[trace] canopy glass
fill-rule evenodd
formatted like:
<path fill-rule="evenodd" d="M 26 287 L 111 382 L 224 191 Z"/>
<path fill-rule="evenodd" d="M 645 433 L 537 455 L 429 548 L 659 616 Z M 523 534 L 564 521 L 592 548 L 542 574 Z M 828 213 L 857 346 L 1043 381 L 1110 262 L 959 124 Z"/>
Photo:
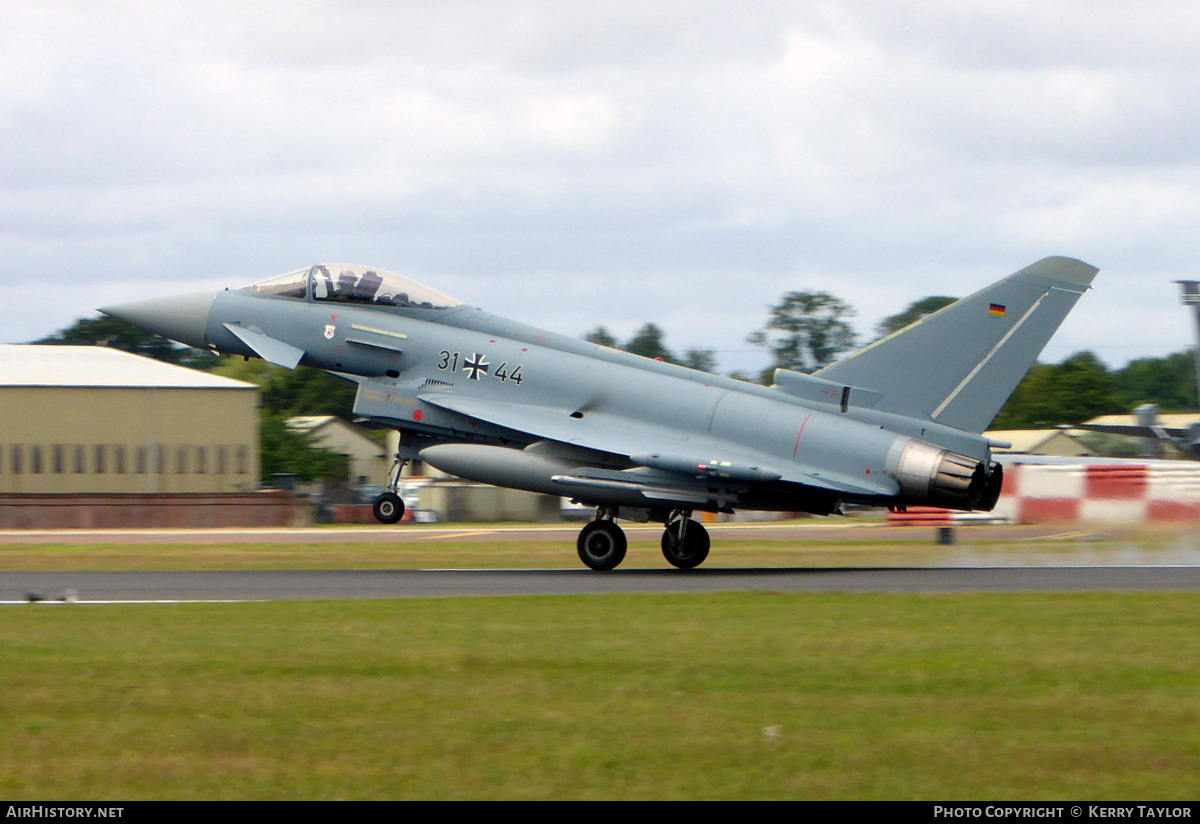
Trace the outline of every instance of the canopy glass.
<path fill-rule="evenodd" d="M 304 299 L 311 295 L 314 300 L 438 310 L 459 306 L 461 302 L 404 276 L 368 267 L 345 264 L 320 264 L 311 268 L 276 276 L 242 288 L 249 291 L 275 296 Z"/>

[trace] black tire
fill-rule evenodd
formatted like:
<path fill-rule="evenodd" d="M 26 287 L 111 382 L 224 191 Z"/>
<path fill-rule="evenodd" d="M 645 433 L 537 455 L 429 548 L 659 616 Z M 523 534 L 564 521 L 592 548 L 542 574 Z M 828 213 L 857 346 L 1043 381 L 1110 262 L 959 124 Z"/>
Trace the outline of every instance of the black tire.
<path fill-rule="evenodd" d="M 708 557 L 710 546 L 710 539 L 706 529 L 700 523 L 689 519 L 682 544 L 678 539 L 681 522 L 677 521 L 665 528 L 661 541 L 662 552 L 668 562 L 679 569 L 692 569 L 700 565 Z"/>
<path fill-rule="evenodd" d="M 373 515 L 379 523 L 394 524 L 401 520 L 405 511 L 405 506 L 402 499 L 393 492 L 384 492 L 375 499 L 372 506 Z"/>
<path fill-rule="evenodd" d="M 577 540 L 577 551 L 582 562 L 591 569 L 597 571 L 608 571 L 614 569 L 624 560 L 627 549 L 627 539 L 622 529 L 611 521 L 592 521 L 582 529 Z"/>

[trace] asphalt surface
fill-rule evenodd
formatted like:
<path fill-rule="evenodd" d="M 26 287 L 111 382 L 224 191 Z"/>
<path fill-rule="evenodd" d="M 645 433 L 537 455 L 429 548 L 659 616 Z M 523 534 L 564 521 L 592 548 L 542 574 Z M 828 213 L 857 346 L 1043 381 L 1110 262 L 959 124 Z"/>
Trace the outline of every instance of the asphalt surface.
<path fill-rule="evenodd" d="M 0 544 L 123 544 L 324 543 L 393 543 L 411 540 L 479 537 L 491 540 L 537 543 L 554 542 L 573 549 L 577 534 L 583 525 L 583 521 L 544 525 L 477 525 L 329 526 L 298 528 L 258 528 L 244 527 L 197 529 L 112 529 L 0 530 Z M 898 543 L 913 542 L 933 542 L 936 526 L 888 526 L 877 522 L 865 523 L 849 519 L 815 519 L 810 521 L 778 521 L 706 524 L 708 530 L 722 541 L 768 536 L 773 540 L 806 541 L 852 537 L 857 540 L 885 540 Z M 995 537 L 1011 537 L 1017 530 L 1024 539 L 1063 533 L 1064 525 L 1016 526 L 984 523 L 967 526 L 981 541 Z M 656 537 L 662 533 L 662 525 L 623 524 L 622 528 L 632 536 L 642 533 Z"/>
<path fill-rule="evenodd" d="M 588 570 L 531 570 L 216 571 L 0 572 L 0 602 L 21 603 L 40 598 L 46 601 L 111 602 L 238 601 L 626 593 L 673 593 L 742 590 L 830 592 L 964 592 L 1168 590 L 1200 590 L 1200 567 L 1150 566 L 1142 567 L 1069 567 L 795 569 L 623 570 L 597 574 Z"/>
<path fill-rule="evenodd" d="M 963 565 L 961 557 L 953 566 L 856 568 L 704 568 L 688 571 L 657 567 L 640 569 L 626 566 L 605 574 L 579 569 L 531 570 L 346 570 L 161 571 L 0 571 L 0 603 L 233 601 L 492 596 L 623 593 L 675 593 L 725 591 L 892 592 L 1140 591 L 1200 590 L 1200 565 L 1164 562 L 1069 566 L 1047 563 L 995 566 Z M 428 538 L 462 540 L 473 538 L 525 544 L 552 541 L 572 548 L 578 524 L 544 526 L 412 526 L 389 528 L 240 529 L 212 530 L 84 530 L 0 532 L 0 544 L 93 544 L 386 542 Z M 772 539 L 818 542 L 853 529 L 855 539 L 885 539 L 898 545 L 910 542 L 929 545 L 935 536 L 933 527 L 895 527 L 816 521 L 808 523 L 723 524 L 712 528 L 726 546 L 769 532 Z M 984 540 L 991 533 L 1024 540 L 1061 533 L 1062 527 L 1024 527 L 972 525 L 972 535 Z M 628 532 L 660 532 L 661 526 L 629 526 Z"/>

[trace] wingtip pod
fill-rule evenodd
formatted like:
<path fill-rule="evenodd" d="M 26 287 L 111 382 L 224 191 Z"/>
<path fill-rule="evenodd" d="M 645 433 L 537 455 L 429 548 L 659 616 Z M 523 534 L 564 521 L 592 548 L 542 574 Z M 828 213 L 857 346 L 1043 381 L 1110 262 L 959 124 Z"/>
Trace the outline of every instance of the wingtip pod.
<path fill-rule="evenodd" d="M 1020 275 L 1029 275 L 1078 284 L 1084 286 L 1090 286 L 1099 269 L 1078 259 L 1062 256 L 1049 256 L 1038 261 L 1015 274 Z"/>

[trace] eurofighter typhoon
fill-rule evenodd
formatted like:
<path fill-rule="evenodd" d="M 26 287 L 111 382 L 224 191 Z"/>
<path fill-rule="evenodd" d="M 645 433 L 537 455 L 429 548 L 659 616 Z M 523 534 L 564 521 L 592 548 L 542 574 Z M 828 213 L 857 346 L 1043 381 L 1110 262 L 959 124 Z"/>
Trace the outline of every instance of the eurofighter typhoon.
<path fill-rule="evenodd" d="M 236 289 L 141 301 L 101 309 L 104 313 L 191 346 L 265 360 L 291 369 L 303 363 L 357 382 L 356 416 L 401 432 L 399 464 L 415 458 L 464 479 L 569 498 L 596 509 L 577 539 L 578 556 L 591 570 L 608 571 L 622 563 L 628 543 L 616 519 L 663 523 L 662 550 L 667 562 L 683 570 L 699 566 L 709 554 L 709 536 L 692 513 L 762 510 L 834 514 L 846 503 L 902 509 L 912 505 L 990 512 L 1001 494 L 1003 473 L 982 433 L 1095 276 L 1097 269 L 1078 260 L 1050 256 L 811 375 L 778 368 L 769 388 L 636 356 L 492 315 L 396 274 L 357 265 L 321 264 Z M 394 468 L 388 490 L 374 502 L 378 520 L 394 524 L 404 512 Z"/>

